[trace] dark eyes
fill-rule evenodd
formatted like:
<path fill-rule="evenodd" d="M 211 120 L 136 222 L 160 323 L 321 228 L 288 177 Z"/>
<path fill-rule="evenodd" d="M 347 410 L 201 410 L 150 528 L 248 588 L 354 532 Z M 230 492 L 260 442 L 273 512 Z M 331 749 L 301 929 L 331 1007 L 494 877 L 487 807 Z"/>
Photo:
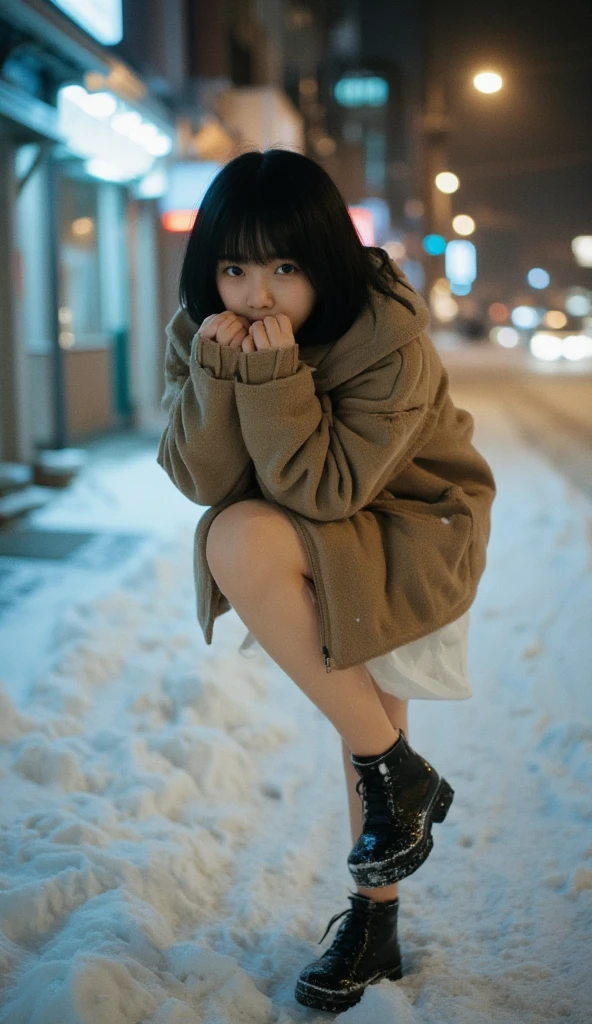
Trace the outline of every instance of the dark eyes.
<path fill-rule="evenodd" d="M 298 267 L 294 264 L 286 261 L 277 267 L 275 273 L 280 273 L 280 276 L 288 276 L 298 271 Z M 236 265 L 228 265 L 222 269 L 222 273 L 231 277 L 239 277 L 243 272 L 240 266 Z"/>

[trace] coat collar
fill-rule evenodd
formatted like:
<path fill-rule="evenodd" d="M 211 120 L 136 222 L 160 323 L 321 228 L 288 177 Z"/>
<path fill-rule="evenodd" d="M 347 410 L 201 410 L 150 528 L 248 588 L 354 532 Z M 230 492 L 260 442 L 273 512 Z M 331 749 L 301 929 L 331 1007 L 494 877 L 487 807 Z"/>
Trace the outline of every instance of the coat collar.
<path fill-rule="evenodd" d="M 390 297 L 372 291 L 372 303 L 363 310 L 346 333 L 333 344 L 318 362 L 314 378 L 316 391 L 328 391 L 360 373 L 371 365 L 402 347 L 407 342 L 420 335 L 429 326 L 430 316 L 427 305 L 421 295 L 415 291 L 398 265 L 391 259 L 391 264 L 401 282 L 392 287 L 395 294 L 399 294 L 414 307 L 414 313 L 401 303 Z"/>

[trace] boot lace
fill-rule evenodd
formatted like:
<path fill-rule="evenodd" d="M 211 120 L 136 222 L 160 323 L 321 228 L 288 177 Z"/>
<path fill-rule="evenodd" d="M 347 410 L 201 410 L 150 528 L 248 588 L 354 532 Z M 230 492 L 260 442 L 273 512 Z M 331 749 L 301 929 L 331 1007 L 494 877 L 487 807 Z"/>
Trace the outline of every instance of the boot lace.
<path fill-rule="evenodd" d="M 370 822 L 391 824 L 391 819 L 388 813 L 388 806 L 386 801 L 385 786 L 384 781 L 381 776 L 373 776 L 365 778 L 360 778 L 356 785 L 356 792 L 360 795 L 360 787 L 364 787 L 363 797 L 365 805 L 367 817 L 366 824 Z"/>
<path fill-rule="evenodd" d="M 348 929 L 347 925 L 351 919 L 347 918 L 341 925 L 336 934 L 334 942 L 334 947 L 345 953 L 353 951 L 359 941 L 354 929 Z M 336 921 L 346 915 L 351 914 L 352 918 L 357 915 L 361 919 L 365 919 L 366 912 L 355 907 L 351 907 L 333 916 L 328 925 L 324 934 L 318 944 L 321 944 L 331 928 Z"/>

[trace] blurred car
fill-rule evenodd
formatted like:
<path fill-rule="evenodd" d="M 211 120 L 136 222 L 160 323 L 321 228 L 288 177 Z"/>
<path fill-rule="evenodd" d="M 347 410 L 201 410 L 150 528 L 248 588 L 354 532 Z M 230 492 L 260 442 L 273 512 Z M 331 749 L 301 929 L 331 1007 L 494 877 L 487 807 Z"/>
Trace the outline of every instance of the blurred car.
<path fill-rule="evenodd" d="M 545 329 L 533 331 L 528 344 L 529 351 L 535 359 L 549 363 L 561 361 L 566 361 L 570 363 L 592 363 L 592 331 L 557 331 Z"/>
<path fill-rule="evenodd" d="M 488 333 L 487 324 L 485 320 L 479 317 L 469 317 L 467 318 L 458 318 L 455 325 L 458 332 L 466 341 L 479 343 L 488 341 Z"/>

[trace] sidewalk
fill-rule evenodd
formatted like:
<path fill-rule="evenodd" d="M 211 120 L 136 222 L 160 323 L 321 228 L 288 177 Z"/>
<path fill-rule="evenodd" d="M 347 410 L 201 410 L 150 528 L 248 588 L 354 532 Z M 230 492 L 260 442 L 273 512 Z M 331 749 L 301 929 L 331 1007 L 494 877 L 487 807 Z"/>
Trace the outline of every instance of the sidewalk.
<path fill-rule="evenodd" d="M 212 647 L 206 647 L 195 617 L 191 562 L 192 531 L 201 510 L 179 495 L 155 460 L 156 444 L 99 447 L 77 482 L 34 518 L 38 528 L 94 531 L 96 538 L 59 563 L 0 559 L 12 596 L 0 610 L 0 826 L 0 960 L 6 980 L 0 999 L 0 1021 L 10 1024 L 190 1024 L 283 1024 L 326 1021 L 327 1015 L 300 1007 L 292 996 L 298 972 L 330 944 L 317 945 L 330 917 L 348 906 L 350 836 L 339 738 L 325 718 L 262 652 L 247 661 L 236 653 L 245 631 L 234 611 L 217 620 Z M 478 446 L 492 463 L 499 485 L 488 565 L 472 615 L 471 658 L 474 698 L 460 703 L 413 702 L 410 741 L 448 777 L 457 794 L 446 823 L 434 829 L 435 850 L 420 871 L 401 884 L 402 982 L 370 986 L 359 1005 L 338 1018 L 355 1024 L 586 1024 L 592 999 L 589 956 L 592 921 L 592 635 L 592 507 L 520 439 L 491 398 L 476 407 Z"/>

